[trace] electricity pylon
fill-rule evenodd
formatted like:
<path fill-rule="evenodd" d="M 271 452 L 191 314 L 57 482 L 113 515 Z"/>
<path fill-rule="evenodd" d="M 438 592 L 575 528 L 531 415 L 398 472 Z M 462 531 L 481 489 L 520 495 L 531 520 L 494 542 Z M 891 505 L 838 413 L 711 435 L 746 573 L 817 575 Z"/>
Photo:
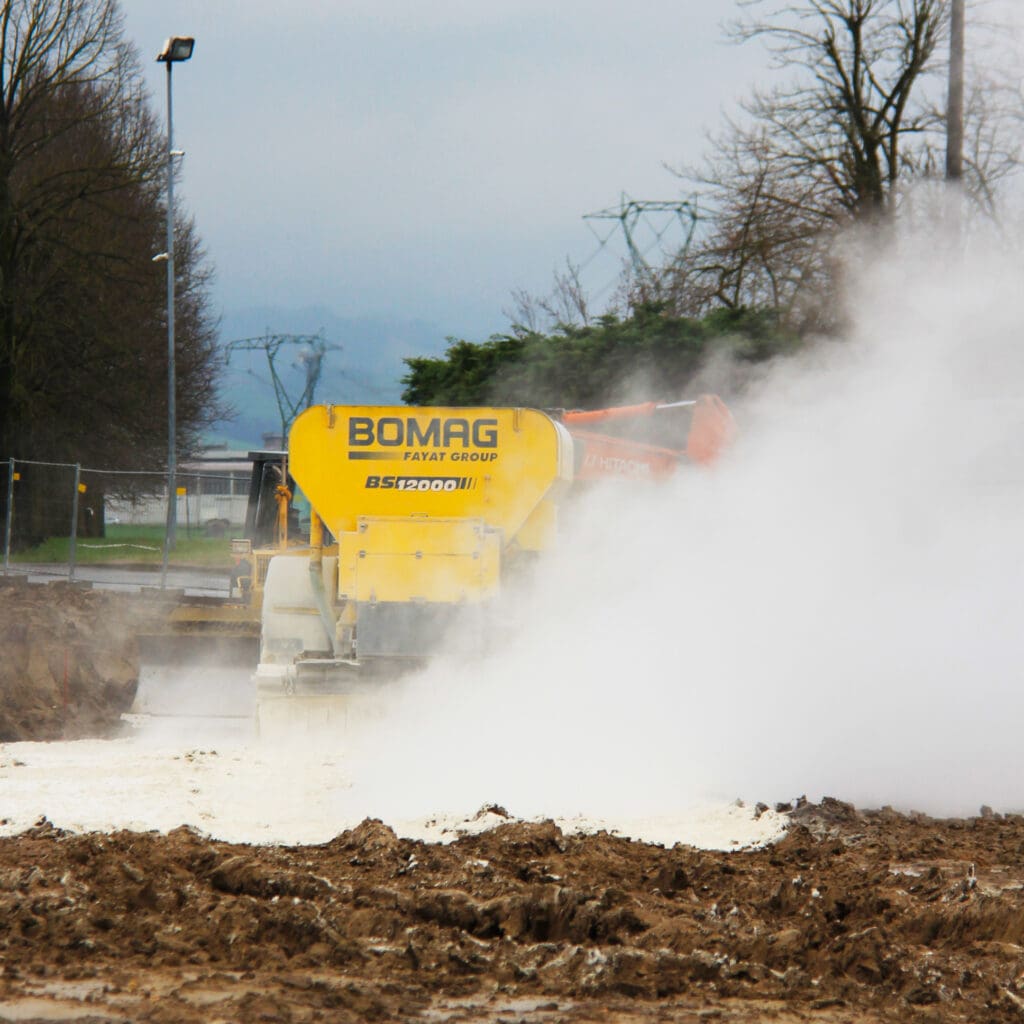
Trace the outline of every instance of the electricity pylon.
<path fill-rule="evenodd" d="M 584 220 L 617 220 L 620 224 L 630 257 L 634 274 L 639 277 L 652 278 L 658 271 L 648 263 L 646 256 L 652 246 L 645 251 L 641 250 L 636 237 L 637 228 L 642 218 L 651 213 L 673 213 L 683 232 L 684 237 L 682 245 L 677 249 L 674 259 L 687 252 L 695 234 L 698 218 L 695 204 L 681 200 L 667 201 L 635 200 L 623 193 L 618 207 L 613 207 L 585 215 Z M 651 227 L 655 236 L 654 245 L 659 242 L 673 221 L 669 221 L 658 231 Z"/>
<path fill-rule="evenodd" d="M 236 340 L 229 342 L 226 348 L 226 360 L 230 362 L 231 353 L 238 351 L 262 351 L 266 356 L 281 422 L 281 432 L 282 444 L 286 442 L 289 427 L 299 413 L 313 404 L 316 389 L 320 379 L 325 352 L 341 350 L 341 345 L 327 343 L 321 332 L 316 334 L 272 334 L 268 331 L 264 336 Z M 289 396 L 276 362 L 281 350 L 286 347 L 299 349 L 294 365 L 303 366 L 305 373 L 304 387 L 299 396 L 293 399 Z"/>

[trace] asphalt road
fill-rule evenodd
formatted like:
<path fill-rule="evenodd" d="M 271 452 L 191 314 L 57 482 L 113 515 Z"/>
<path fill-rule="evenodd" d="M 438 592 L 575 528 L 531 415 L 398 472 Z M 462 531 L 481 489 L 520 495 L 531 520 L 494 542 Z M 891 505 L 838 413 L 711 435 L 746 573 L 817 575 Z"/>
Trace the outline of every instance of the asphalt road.
<path fill-rule="evenodd" d="M 75 568 L 74 580 L 90 584 L 97 588 L 125 591 L 134 591 L 161 586 L 161 573 L 159 569 L 135 569 L 126 567 L 80 565 Z M 184 590 L 188 596 L 229 596 L 230 578 L 227 570 L 173 568 L 168 570 L 165 584 L 168 589 Z M 66 563 L 18 563 L 10 566 L 8 575 L 27 577 L 30 584 L 70 579 L 70 566 Z M 0 567 L 0 580 L 4 577 Z"/>

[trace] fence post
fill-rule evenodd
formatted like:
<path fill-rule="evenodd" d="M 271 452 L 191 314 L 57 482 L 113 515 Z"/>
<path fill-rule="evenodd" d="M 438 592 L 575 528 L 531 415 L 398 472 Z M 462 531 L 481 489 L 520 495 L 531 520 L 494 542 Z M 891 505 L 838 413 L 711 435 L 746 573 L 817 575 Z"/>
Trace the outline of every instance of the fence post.
<path fill-rule="evenodd" d="M 163 546 L 160 583 L 160 590 L 166 589 L 166 583 L 168 568 L 169 555 L 171 543 L 171 531 L 170 527 L 172 514 L 169 510 L 166 512 L 167 518 L 165 528 L 165 533 Z M 173 479 L 173 470 L 168 472 L 166 488 L 168 502 L 176 500 L 176 496 L 171 494 L 171 486 Z"/>
<path fill-rule="evenodd" d="M 72 506 L 72 518 L 69 555 L 69 581 L 74 582 L 76 567 L 76 549 L 81 470 L 80 464 L 75 464 L 73 501 Z"/>
<path fill-rule="evenodd" d="M 6 512 L 4 556 L 4 575 L 8 575 L 9 567 L 13 513 L 13 499 L 15 471 L 15 461 L 12 456 L 8 462 L 7 503 Z"/>

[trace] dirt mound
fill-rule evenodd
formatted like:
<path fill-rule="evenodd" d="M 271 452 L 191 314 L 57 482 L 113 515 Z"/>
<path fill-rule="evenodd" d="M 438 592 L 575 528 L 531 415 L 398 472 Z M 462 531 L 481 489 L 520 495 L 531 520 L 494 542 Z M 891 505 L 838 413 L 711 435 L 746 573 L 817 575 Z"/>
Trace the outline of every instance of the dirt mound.
<path fill-rule="evenodd" d="M 0 644 L 4 655 L 0 662 L 0 742 L 106 736 L 118 726 L 120 714 L 130 708 L 138 676 L 134 624 L 163 614 L 156 604 L 140 601 L 139 596 L 91 590 L 57 582 L 44 585 L 12 584 L 0 585 Z"/>
<path fill-rule="evenodd" d="M 196 1021 L 452 1019 L 466 1021 L 630 1020 L 803 1021 L 1019 1021 L 1024 1018 L 1024 818 L 993 816 L 943 821 L 885 811 L 863 812 L 835 801 L 803 807 L 784 840 L 765 850 L 730 854 L 651 846 L 604 834 L 569 838 L 552 824 L 511 823 L 443 847 L 404 840 L 373 819 L 319 847 L 261 848 L 213 842 L 188 829 L 160 834 L 71 835 L 43 823 L 27 835 L 0 841 L 0 1006 L 22 1011 L 36 998 L 53 1014 L 87 1009 L 99 1020 Z"/>

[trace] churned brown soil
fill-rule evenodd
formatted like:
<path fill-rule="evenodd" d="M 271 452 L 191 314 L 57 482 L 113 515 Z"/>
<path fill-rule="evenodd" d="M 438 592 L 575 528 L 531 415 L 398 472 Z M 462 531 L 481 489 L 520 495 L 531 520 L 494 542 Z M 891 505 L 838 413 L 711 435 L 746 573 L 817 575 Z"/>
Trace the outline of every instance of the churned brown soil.
<path fill-rule="evenodd" d="M 732 854 L 650 846 L 603 834 L 571 839 L 552 824 L 511 823 L 443 848 L 401 839 L 378 821 L 369 821 L 319 847 L 235 847 L 180 829 L 170 834 L 67 835 L 44 823 L 22 837 L 0 840 L 0 1014 L 36 1012 L 45 1020 L 226 1021 L 454 1020 L 459 1021 L 1024 1021 L 1024 819 L 1014 816 L 941 821 L 884 811 L 860 813 L 836 800 L 794 811 L 788 834 L 773 848 Z"/>
<path fill-rule="evenodd" d="M 109 736 L 120 727 L 120 715 L 131 707 L 138 677 L 136 631 L 142 624 L 156 622 L 167 614 L 168 601 L 147 599 L 138 594 L 113 593 L 57 582 L 40 585 L 0 578 L 0 727 L 0 742 Z"/>
<path fill-rule="evenodd" d="M 788 833 L 772 848 L 733 854 L 651 846 L 614 836 L 565 837 L 555 825 L 513 823 L 442 847 L 402 839 L 372 819 L 316 847 L 255 847 L 216 842 L 183 827 L 169 834 L 69 834 L 42 822 L 25 835 L 0 839 L 0 1021 L 260 1022 L 267 1021 L 658 1022 L 1024 1022 L 1024 817 L 991 814 L 960 821 L 856 810 L 837 800 L 792 808 Z M 0 740 L 106 734 L 131 701 L 135 669 L 133 630 L 139 599 L 53 585 L 0 589 Z"/>

